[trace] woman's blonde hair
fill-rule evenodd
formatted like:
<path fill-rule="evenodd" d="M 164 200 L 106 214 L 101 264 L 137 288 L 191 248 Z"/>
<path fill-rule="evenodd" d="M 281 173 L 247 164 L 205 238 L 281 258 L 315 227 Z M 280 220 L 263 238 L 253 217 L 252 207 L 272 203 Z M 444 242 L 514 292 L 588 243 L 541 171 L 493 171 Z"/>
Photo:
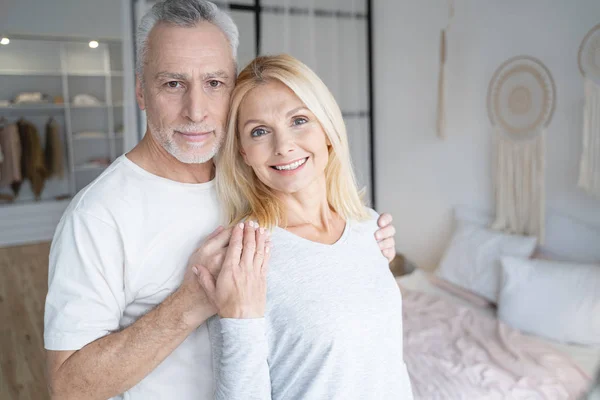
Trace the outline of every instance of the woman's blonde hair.
<path fill-rule="evenodd" d="M 217 168 L 216 179 L 218 192 L 225 209 L 225 216 L 231 225 L 250 217 L 264 227 L 285 226 L 287 220 L 286 211 L 273 190 L 259 180 L 252 168 L 245 163 L 240 152 L 241 146 L 238 128 L 238 118 L 241 104 L 248 93 L 260 85 L 275 81 L 280 82 L 292 90 L 310 111 L 315 115 L 331 144 L 328 163 L 325 169 L 327 196 L 330 207 L 343 219 L 367 220 L 368 215 L 358 190 L 352 167 L 346 130 L 341 111 L 334 98 L 326 86 L 312 70 L 298 60 L 288 55 L 259 56 L 241 71 L 231 97 L 227 129 L 223 146 L 217 158 Z"/>

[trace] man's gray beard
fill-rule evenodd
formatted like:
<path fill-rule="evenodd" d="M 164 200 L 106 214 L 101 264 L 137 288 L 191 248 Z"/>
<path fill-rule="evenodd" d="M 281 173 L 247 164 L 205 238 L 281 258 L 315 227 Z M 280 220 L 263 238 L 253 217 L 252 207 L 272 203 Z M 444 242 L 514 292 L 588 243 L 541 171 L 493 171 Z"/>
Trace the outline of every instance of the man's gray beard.
<path fill-rule="evenodd" d="M 221 145 L 223 141 L 223 135 L 219 135 L 214 143 L 210 151 L 204 154 L 187 154 L 179 149 L 176 144 L 172 139 L 168 139 L 163 145 L 166 151 L 170 153 L 174 157 L 178 160 L 183 163 L 190 164 L 197 164 L 204 163 L 210 160 L 217 154 L 220 149 Z M 197 147 L 204 147 L 203 145 Z"/>
<path fill-rule="evenodd" d="M 148 124 L 152 132 L 155 132 L 156 137 L 165 150 L 179 161 L 188 164 L 197 164 L 204 163 L 212 159 L 218 152 L 224 140 L 224 131 L 219 136 L 217 128 L 213 130 L 216 137 L 216 141 L 213 144 L 209 152 L 202 154 L 187 154 L 180 149 L 175 142 L 172 137 L 168 138 L 165 130 L 155 129 L 148 120 Z M 197 146 L 190 144 L 191 147 L 202 148 L 205 144 L 201 144 Z"/>

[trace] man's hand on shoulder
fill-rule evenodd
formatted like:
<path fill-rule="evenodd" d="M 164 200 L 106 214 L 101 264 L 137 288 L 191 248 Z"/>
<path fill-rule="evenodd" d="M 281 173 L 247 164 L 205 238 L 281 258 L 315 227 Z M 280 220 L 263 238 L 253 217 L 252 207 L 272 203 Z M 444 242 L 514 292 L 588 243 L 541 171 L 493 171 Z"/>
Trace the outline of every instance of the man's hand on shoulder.
<path fill-rule="evenodd" d="M 206 267 L 215 278 L 217 277 L 222 267 L 229 244 L 232 232 L 232 228 L 225 229 L 220 225 L 216 230 L 207 237 L 202 244 L 191 256 L 189 262 L 189 266 L 192 268 L 202 266 Z"/>
<path fill-rule="evenodd" d="M 216 308 L 212 304 L 198 281 L 197 272 L 200 266 L 205 266 L 212 276 L 218 276 L 222 266 L 229 243 L 231 235 L 231 229 L 226 229 L 219 227 L 207 237 L 200 247 L 190 257 L 185 275 L 181 285 L 175 294 L 175 297 L 182 307 L 184 322 L 187 326 L 197 327 L 217 312 Z"/>
<path fill-rule="evenodd" d="M 394 236 L 396 232 L 395 228 L 392 223 L 392 216 L 388 213 L 384 213 L 379 216 L 378 221 L 377 221 L 379 228 L 375 233 L 375 237 L 383 254 L 388 260 L 390 262 L 393 260 L 396 254 L 395 245 L 395 241 Z"/>

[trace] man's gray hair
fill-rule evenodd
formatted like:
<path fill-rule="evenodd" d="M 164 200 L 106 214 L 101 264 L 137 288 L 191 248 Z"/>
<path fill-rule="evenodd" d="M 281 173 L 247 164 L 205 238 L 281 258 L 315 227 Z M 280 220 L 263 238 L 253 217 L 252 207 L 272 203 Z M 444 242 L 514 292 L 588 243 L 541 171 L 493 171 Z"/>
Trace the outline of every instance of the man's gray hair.
<path fill-rule="evenodd" d="M 137 29 L 136 40 L 136 74 L 141 79 L 143 75 L 143 70 L 146 60 L 145 60 L 148 48 L 148 36 L 153 27 L 159 22 L 164 22 L 183 27 L 193 27 L 203 21 L 210 22 L 219 28 L 225 35 L 231 47 L 234 62 L 237 62 L 237 50 L 239 43 L 239 33 L 236 25 L 228 14 L 217 7 L 214 3 L 204 0 L 164 0 L 156 3 L 143 17 Z"/>

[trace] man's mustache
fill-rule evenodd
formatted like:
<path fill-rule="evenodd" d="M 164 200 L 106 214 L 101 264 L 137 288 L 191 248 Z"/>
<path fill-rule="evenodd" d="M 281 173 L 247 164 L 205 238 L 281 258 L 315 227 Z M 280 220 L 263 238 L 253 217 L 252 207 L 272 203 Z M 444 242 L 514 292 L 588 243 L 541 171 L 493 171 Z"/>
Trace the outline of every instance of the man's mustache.
<path fill-rule="evenodd" d="M 171 128 L 175 131 L 177 131 L 183 133 L 192 133 L 207 132 L 216 131 L 215 127 L 204 124 L 193 124 L 189 125 L 184 125 L 173 127 Z"/>

